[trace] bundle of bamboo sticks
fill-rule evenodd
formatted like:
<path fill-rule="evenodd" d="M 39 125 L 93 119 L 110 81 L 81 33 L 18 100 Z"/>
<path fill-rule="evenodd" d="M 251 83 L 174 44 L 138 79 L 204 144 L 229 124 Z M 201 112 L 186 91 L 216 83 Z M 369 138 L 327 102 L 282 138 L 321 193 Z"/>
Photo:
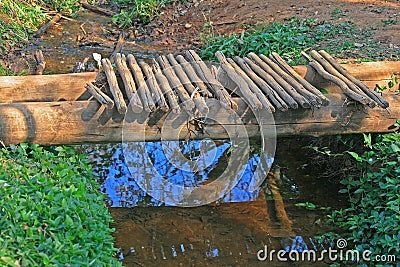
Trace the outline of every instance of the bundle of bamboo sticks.
<path fill-rule="evenodd" d="M 194 51 L 187 51 L 186 58 L 181 55 L 175 57 L 171 54 L 153 59 L 151 65 L 143 61 L 137 62 L 134 56 L 130 54 L 126 56 L 119 53 L 115 55 L 116 71 L 115 72 L 109 59 L 102 59 L 102 65 L 107 81 L 108 88 L 112 95 L 112 99 L 108 96 L 93 83 L 86 85 L 87 90 L 102 104 L 108 109 L 112 109 L 115 103 L 116 108 L 120 114 L 126 114 L 129 103 L 133 112 L 138 113 L 143 111 L 152 112 L 158 108 L 166 112 L 170 110 L 175 113 L 180 113 L 182 108 L 189 113 L 206 115 L 210 111 L 204 98 L 213 97 L 219 99 L 224 106 L 237 109 L 237 105 L 232 99 L 230 95 L 212 73 L 211 71 L 201 59 Z M 121 77 L 123 88 L 119 86 L 117 75 Z M 129 101 L 127 105 L 126 99 Z"/>
<path fill-rule="evenodd" d="M 134 113 L 151 112 L 160 109 L 165 112 L 170 110 L 174 113 L 180 113 L 182 109 L 192 115 L 207 115 L 209 111 L 205 98 L 212 97 L 218 99 L 223 106 L 236 110 L 237 106 L 231 96 L 236 95 L 244 99 L 253 110 L 264 108 L 271 112 L 276 110 L 285 111 L 289 109 L 319 107 L 329 105 L 329 100 L 325 95 L 302 77 L 275 52 L 268 56 L 250 53 L 244 58 L 236 57 L 227 59 L 222 52 L 217 52 L 216 56 L 220 64 L 218 69 L 214 66 L 208 67 L 194 51 L 189 50 L 184 55 L 175 56 L 171 54 L 157 57 L 149 64 L 143 61 L 139 61 L 132 55 L 115 54 L 113 58 L 116 65 L 116 72 L 109 59 L 102 59 L 102 65 L 112 97 L 108 96 L 92 83 L 86 85 L 87 90 L 102 104 L 110 110 L 115 106 L 120 114 L 125 114 L 130 106 Z M 309 55 L 302 53 L 309 61 L 311 66 L 324 78 L 338 85 L 346 96 L 353 100 L 373 108 L 377 104 L 384 108 L 388 108 L 388 102 L 361 82 L 352 76 L 325 51 L 313 51 Z M 122 89 L 118 82 L 117 75 L 121 77 Z"/>

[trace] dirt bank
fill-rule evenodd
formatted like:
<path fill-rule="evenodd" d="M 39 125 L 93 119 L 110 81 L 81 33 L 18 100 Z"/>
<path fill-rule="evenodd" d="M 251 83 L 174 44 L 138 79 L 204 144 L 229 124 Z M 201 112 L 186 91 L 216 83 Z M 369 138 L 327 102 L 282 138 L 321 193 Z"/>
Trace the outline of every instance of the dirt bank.
<path fill-rule="evenodd" d="M 296 1 L 282 0 L 259 1 L 255 0 L 209 1 L 193 0 L 186 3 L 173 5 L 165 7 L 159 19 L 146 27 L 144 32 L 140 37 L 143 41 L 168 46 L 171 51 L 179 50 L 194 46 L 201 46 L 202 38 L 212 35 L 225 35 L 233 33 L 239 33 L 248 26 L 275 21 L 282 22 L 293 17 L 306 18 L 314 18 L 321 22 L 337 22 L 351 20 L 360 27 L 371 27 L 373 32 L 373 41 L 382 43 L 387 47 L 400 46 L 400 25 L 397 21 L 400 13 L 400 1 L 371 1 L 344 0 L 340 1 L 324 0 L 317 1 L 309 0 Z"/>

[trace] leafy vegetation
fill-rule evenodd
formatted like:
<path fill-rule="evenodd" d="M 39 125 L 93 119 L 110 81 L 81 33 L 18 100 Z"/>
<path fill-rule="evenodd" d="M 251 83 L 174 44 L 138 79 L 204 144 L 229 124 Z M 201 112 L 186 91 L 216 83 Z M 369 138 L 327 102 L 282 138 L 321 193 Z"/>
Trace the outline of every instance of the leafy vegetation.
<path fill-rule="evenodd" d="M 132 26 L 135 20 L 140 22 L 144 24 L 148 23 L 154 19 L 159 16 L 161 7 L 166 4 L 178 1 L 180 0 L 137 0 L 133 1 L 127 0 L 117 0 L 116 2 L 120 3 L 122 6 L 120 13 L 112 17 L 112 21 L 122 28 L 127 28 Z"/>
<path fill-rule="evenodd" d="M 104 204 L 104 197 L 98 189 L 99 185 L 94 181 L 90 164 L 85 155 L 75 155 L 75 149 L 67 147 L 57 147 L 53 149 L 48 149 L 35 145 L 29 146 L 25 144 L 17 146 L 12 145 L 0 150 L 0 266 L 122 266 L 113 256 L 115 251 L 111 234 L 113 230 L 108 227 L 112 218 Z"/>
<path fill-rule="evenodd" d="M 398 261 L 400 261 L 400 250 L 399 246 L 400 234 L 400 163 L 400 133 L 389 133 L 391 134 L 378 135 L 373 142 L 371 135 L 364 135 L 365 149 L 364 153 L 348 152 L 355 160 L 360 172 L 358 177 L 350 176 L 340 182 L 346 187 L 339 192 L 348 194 L 350 201 L 350 207 L 345 209 L 334 211 L 330 216 L 331 221 L 341 227 L 344 231 L 344 236 L 348 241 L 352 241 L 358 251 L 372 250 L 372 256 L 383 255 L 396 255 Z M 396 127 L 400 126 L 397 122 Z"/>
<path fill-rule="evenodd" d="M 330 53 L 345 56 L 348 54 L 353 55 L 357 52 L 356 57 L 371 59 L 378 59 L 385 56 L 378 44 L 374 42 L 366 42 L 372 35 L 370 30 L 357 27 L 352 21 L 348 21 L 340 23 L 320 23 L 314 19 L 304 19 L 294 18 L 283 24 L 274 22 L 256 27 L 250 27 L 239 34 L 234 34 L 227 36 L 221 36 L 205 35 L 205 47 L 201 52 L 203 59 L 215 61 L 215 51 L 222 51 L 227 57 L 238 56 L 244 56 L 250 52 L 269 54 L 272 52 L 280 53 L 290 64 L 299 64 L 304 62 L 300 57 L 301 51 L 309 49 L 324 49 Z M 210 32 L 208 27 L 205 28 Z"/>
<path fill-rule="evenodd" d="M 395 73 L 390 76 L 391 80 L 389 81 L 387 87 L 386 85 L 382 85 L 376 84 L 375 91 L 379 93 L 381 93 L 386 90 L 391 91 L 393 88 L 394 90 L 395 85 L 399 84 L 399 81 L 398 74 L 395 74 Z M 398 88 L 395 92 L 399 92 Z"/>
<path fill-rule="evenodd" d="M 20 1 L 2 0 L 0 3 L 0 32 L 1 36 L 0 41 L 0 49 L 3 50 L 14 46 L 21 43 L 23 44 L 27 43 L 29 36 L 38 29 L 39 26 L 46 20 L 48 8 L 62 12 L 72 13 L 76 11 L 80 8 L 79 0 L 69 0 L 65 1 L 57 0 L 27 1 L 18 0 Z"/>

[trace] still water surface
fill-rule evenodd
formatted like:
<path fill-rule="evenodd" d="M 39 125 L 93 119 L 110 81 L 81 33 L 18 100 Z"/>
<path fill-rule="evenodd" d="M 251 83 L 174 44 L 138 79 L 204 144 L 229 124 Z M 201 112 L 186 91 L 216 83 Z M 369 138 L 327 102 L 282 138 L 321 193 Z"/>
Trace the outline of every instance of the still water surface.
<path fill-rule="evenodd" d="M 309 263 L 288 263 L 278 262 L 275 255 L 273 263 L 257 260 L 257 252 L 266 246 L 270 249 L 290 251 L 312 249 L 320 251 L 332 245 L 332 241 L 328 240 L 319 241 L 316 236 L 331 230 L 324 222 L 323 212 L 318 210 L 311 211 L 293 205 L 300 202 L 311 202 L 320 206 L 341 207 L 345 204 L 337 193 L 338 189 L 336 184 L 319 177 L 317 173 L 309 173 L 306 152 L 300 141 L 284 140 L 278 142 L 274 165 L 262 186 L 252 191 L 249 186 L 252 175 L 260 159 L 255 145 L 247 164 L 243 165 L 241 178 L 229 193 L 223 196 L 214 204 L 193 208 L 183 208 L 167 206 L 158 200 L 160 196 L 153 197 L 146 194 L 135 181 L 135 177 L 142 174 L 143 153 L 151 159 L 157 172 L 173 183 L 194 186 L 209 182 L 219 176 L 226 168 L 230 153 L 231 143 L 224 141 L 180 141 L 173 144 L 178 147 L 188 160 L 196 160 L 199 156 L 199 151 L 207 151 L 203 156 L 208 166 L 198 171 L 192 171 L 169 161 L 171 156 L 163 150 L 160 142 L 151 142 L 140 144 L 144 152 L 131 151 L 136 165 L 131 162 L 127 166 L 123 151 L 127 148 L 120 144 L 89 145 L 83 148 L 94 164 L 94 170 L 101 183 L 101 189 L 108 197 L 108 204 L 114 220 L 116 247 L 121 249 L 119 255 L 125 266 L 155 266 L 161 264 L 169 266 L 310 266 Z M 326 262 L 312 263 L 313 266 L 328 266 Z"/>

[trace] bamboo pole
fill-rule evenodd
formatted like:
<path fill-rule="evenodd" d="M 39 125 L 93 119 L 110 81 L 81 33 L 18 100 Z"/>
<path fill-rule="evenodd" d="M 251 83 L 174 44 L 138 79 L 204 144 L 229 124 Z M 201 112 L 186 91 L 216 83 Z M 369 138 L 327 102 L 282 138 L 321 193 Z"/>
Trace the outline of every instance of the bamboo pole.
<path fill-rule="evenodd" d="M 323 50 L 318 51 L 335 69 L 352 82 L 357 86 L 366 94 L 371 98 L 377 102 L 382 108 L 388 108 L 389 106 L 388 102 L 379 94 L 375 92 L 369 88 L 364 83 L 357 79 L 347 71 L 344 67 L 331 57 L 328 53 Z"/>
<path fill-rule="evenodd" d="M 163 73 L 168 80 L 171 86 L 176 92 L 180 99 L 185 110 L 190 113 L 193 113 L 193 109 L 195 108 L 195 105 L 193 101 L 185 89 L 182 85 L 179 79 L 176 75 L 168 61 L 166 57 L 165 56 L 161 56 L 157 58 L 157 62 L 158 62 L 161 68 Z"/>
<path fill-rule="evenodd" d="M 239 66 L 248 76 L 248 77 L 252 79 L 252 81 L 256 83 L 261 90 L 267 95 L 269 99 L 278 110 L 282 111 L 286 111 L 288 110 L 288 106 L 287 105 L 280 97 L 270 86 L 268 83 L 267 83 L 261 78 L 255 74 L 243 59 L 237 56 L 233 59 Z"/>
<path fill-rule="evenodd" d="M 186 51 L 186 55 L 199 76 L 203 81 L 205 81 L 216 97 L 225 107 L 229 107 L 236 111 L 237 107 L 236 102 L 233 102 L 229 94 L 226 90 L 212 75 L 210 70 L 197 54 L 194 50 Z"/>
<path fill-rule="evenodd" d="M 276 62 L 290 74 L 301 84 L 303 85 L 303 87 L 310 91 L 312 93 L 318 96 L 322 101 L 322 105 L 326 106 L 327 104 L 328 106 L 329 102 L 327 98 L 316 88 L 306 80 L 302 77 L 288 64 L 276 53 L 272 53 L 272 55 L 271 55 Z"/>
<path fill-rule="evenodd" d="M 312 93 L 307 90 L 298 82 L 285 71 L 277 64 L 274 62 L 269 58 L 264 55 L 261 54 L 260 57 L 263 61 L 269 65 L 273 71 L 274 71 L 279 75 L 290 85 L 301 95 L 307 99 L 313 106 L 318 107 L 322 105 L 322 100 L 316 95 Z"/>
<path fill-rule="evenodd" d="M 347 84 L 340 79 L 326 71 L 323 66 L 316 61 L 312 59 L 306 54 L 302 52 L 303 57 L 310 61 L 309 62 L 310 66 L 314 68 L 318 73 L 320 75 L 325 79 L 330 81 L 334 83 L 340 87 L 344 94 L 350 98 L 363 104 L 366 105 L 370 103 L 370 100 L 363 96 L 352 91 L 347 85 Z"/>
<path fill-rule="evenodd" d="M 248 102 L 250 107 L 255 110 L 261 109 L 263 105 L 254 93 L 249 87 L 248 83 L 240 76 L 226 59 L 224 55 L 220 52 L 218 50 L 215 54 L 217 58 L 220 63 L 220 67 L 224 70 L 230 79 L 238 86 L 240 93 L 240 97 L 245 98 Z"/>
<path fill-rule="evenodd" d="M 275 107 L 271 104 L 267 98 L 263 93 L 261 90 L 253 81 L 232 59 L 228 58 L 227 60 L 229 63 L 234 69 L 245 81 L 248 85 L 249 89 L 256 95 L 258 99 L 262 104 L 265 109 L 270 112 L 275 112 Z"/>
<path fill-rule="evenodd" d="M 310 108 L 311 106 L 308 100 L 306 99 L 300 94 L 289 84 L 267 64 L 258 56 L 254 53 L 249 53 L 248 56 L 264 70 L 274 78 L 288 94 L 290 94 L 293 99 L 304 108 Z"/>
<path fill-rule="evenodd" d="M 159 86 L 156 80 L 154 73 L 153 73 L 151 68 L 148 64 L 143 61 L 139 61 L 138 63 L 147 79 L 147 83 L 149 88 L 152 93 L 153 96 L 154 94 L 155 101 L 164 112 L 166 112 L 170 109 Z"/>
<path fill-rule="evenodd" d="M 287 104 L 289 106 L 293 109 L 297 109 L 298 108 L 298 104 L 294 98 L 284 90 L 278 82 L 268 73 L 250 59 L 246 57 L 245 56 L 244 60 L 256 74 L 260 77 L 272 87 L 275 91 Z"/>
<path fill-rule="evenodd" d="M 200 113 L 204 115 L 208 114 L 209 110 L 209 109 L 206 104 L 204 98 L 203 99 L 197 89 L 193 86 L 192 82 L 185 72 L 185 71 L 181 65 L 180 65 L 172 54 L 168 54 L 167 58 L 172 67 L 172 68 L 179 79 L 189 94 L 196 106 Z"/>
<path fill-rule="evenodd" d="M 132 72 L 136 82 L 137 90 L 142 101 L 142 104 L 146 112 L 152 112 L 155 108 L 155 104 L 153 100 L 152 96 L 146 83 L 141 69 L 138 64 L 135 58 L 131 53 L 127 57 L 127 62 L 129 67 Z"/>
<path fill-rule="evenodd" d="M 120 114 L 125 114 L 127 111 L 127 107 L 121 91 L 118 85 L 117 79 L 112 66 L 110 60 L 106 58 L 102 58 L 102 64 L 105 74 L 106 74 L 109 87 L 114 99 L 115 105 L 117 109 Z"/>
<path fill-rule="evenodd" d="M 199 88 L 199 92 L 205 97 L 213 97 L 212 93 L 208 90 L 207 86 L 199 77 L 196 73 L 192 66 L 192 63 L 190 63 L 181 55 L 177 55 L 176 59 L 181 65 L 190 80 Z"/>
<path fill-rule="evenodd" d="M 127 65 L 125 55 L 121 55 L 120 53 L 115 54 L 115 58 L 117 69 L 121 77 L 124 84 L 124 88 L 129 101 L 133 112 L 137 113 L 141 113 L 143 109 L 141 102 L 136 89 L 136 86 L 131 73 Z"/>
<path fill-rule="evenodd" d="M 113 109 L 114 105 L 114 104 L 113 100 L 104 93 L 97 87 L 91 83 L 87 83 L 85 86 L 85 87 L 94 98 L 99 101 L 99 103 L 103 105 L 107 109 Z"/>
<path fill-rule="evenodd" d="M 174 114 L 179 114 L 181 111 L 178 101 L 177 97 L 174 93 L 167 79 L 162 72 L 161 68 L 160 67 L 155 59 L 153 59 L 152 62 L 152 66 L 153 72 L 159 85 L 162 92 L 167 98 L 170 106 Z"/>
<path fill-rule="evenodd" d="M 309 53 L 314 59 L 317 62 L 329 73 L 336 77 L 342 81 L 346 84 L 348 89 L 361 96 L 367 100 L 366 105 L 367 105 L 372 108 L 375 107 L 376 103 L 359 88 L 348 79 L 337 71 L 333 66 L 329 64 L 329 62 L 324 59 L 317 51 L 313 50 Z"/>

